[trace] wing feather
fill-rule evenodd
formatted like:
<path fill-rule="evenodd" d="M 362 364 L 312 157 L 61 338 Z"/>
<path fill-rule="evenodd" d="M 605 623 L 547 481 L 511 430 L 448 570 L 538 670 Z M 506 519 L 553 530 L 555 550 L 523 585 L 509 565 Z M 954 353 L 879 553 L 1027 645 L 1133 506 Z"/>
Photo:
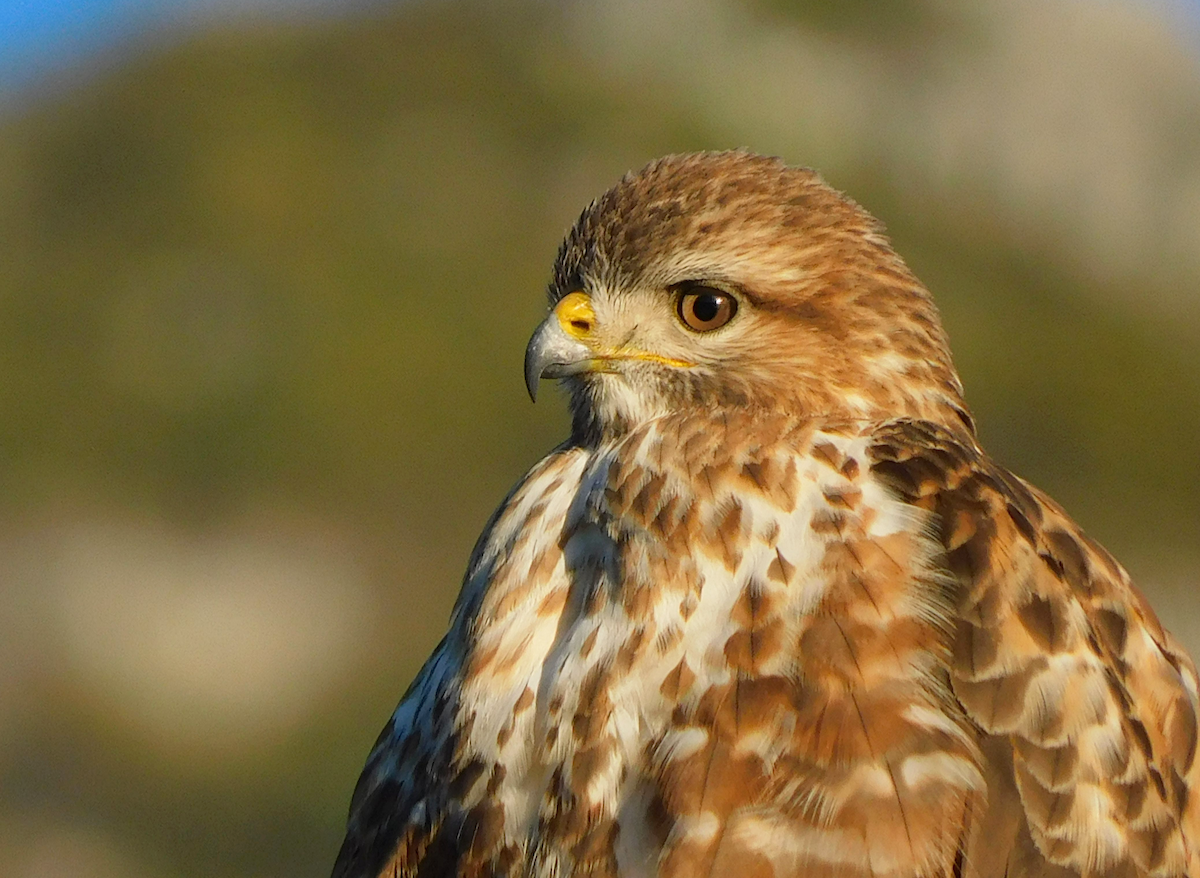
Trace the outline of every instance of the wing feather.
<path fill-rule="evenodd" d="M 1199 873 L 1200 818 L 1188 791 L 1196 781 L 1197 677 L 1192 661 L 1164 629 L 1123 568 L 1099 545 L 1087 538 L 1054 501 L 987 459 L 975 446 L 941 428 L 921 422 L 896 421 L 879 430 L 872 451 L 875 471 L 906 499 L 936 513 L 947 564 L 960 585 L 957 628 L 950 667 L 952 690 L 983 736 L 981 745 L 989 755 L 989 812 L 979 825 L 1009 828 L 976 833 L 965 852 L 969 875 L 1098 875 L 1179 876 Z M 1007 839 L 1007 856 L 997 859 L 996 837 Z"/>

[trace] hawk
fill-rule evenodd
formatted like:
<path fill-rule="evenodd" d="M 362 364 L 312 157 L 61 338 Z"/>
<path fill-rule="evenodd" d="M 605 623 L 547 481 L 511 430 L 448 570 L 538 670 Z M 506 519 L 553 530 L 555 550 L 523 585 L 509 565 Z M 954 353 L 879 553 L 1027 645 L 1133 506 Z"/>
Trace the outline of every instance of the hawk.
<path fill-rule="evenodd" d="M 934 303 L 869 214 L 809 171 L 745 152 L 669 156 L 625 177 L 584 211 L 560 247 L 549 290 L 551 309 L 526 349 L 525 376 L 532 395 L 540 378 L 562 378 L 570 392 L 571 437 L 534 467 L 499 506 L 476 546 L 446 635 L 417 676 L 376 743 L 355 791 L 334 878 L 746 876 L 1012 878 L 1019 876 L 1200 876 L 1196 669 L 1116 561 L 1043 493 L 998 465 L 981 449 Z"/>

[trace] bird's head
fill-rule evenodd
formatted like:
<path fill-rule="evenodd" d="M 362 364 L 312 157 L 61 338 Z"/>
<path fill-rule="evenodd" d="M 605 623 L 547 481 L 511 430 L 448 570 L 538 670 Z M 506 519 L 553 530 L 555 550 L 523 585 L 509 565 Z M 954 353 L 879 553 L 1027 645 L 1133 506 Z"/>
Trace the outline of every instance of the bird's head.
<path fill-rule="evenodd" d="M 891 248 L 880 223 L 809 170 L 789 167 L 780 161 L 739 151 L 665 157 L 626 177 L 584 210 L 560 248 L 549 292 L 552 311 L 532 337 L 526 353 L 526 380 L 532 396 L 541 377 L 564 378 L 570 388 L 576 439 L 619 433 L 647 419 L 672 412 L 724 412 L 730 406 L 834 418 L 873 419 L 908 416 L 936 420 L 957 431 L 973 431 L 943 330 L 930 295 Z"/>

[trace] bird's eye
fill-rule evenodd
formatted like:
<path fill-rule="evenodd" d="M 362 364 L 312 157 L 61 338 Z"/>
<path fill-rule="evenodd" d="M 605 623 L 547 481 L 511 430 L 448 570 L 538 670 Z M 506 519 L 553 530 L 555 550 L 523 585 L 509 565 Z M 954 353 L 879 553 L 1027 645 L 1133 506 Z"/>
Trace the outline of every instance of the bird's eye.
<path fill-rule="evenodd" d="M 732 319 L 737 310 L 737 301 L 733 296 L 718 290 L 706 287 L 694 287 L 679 297 L 677 307 L 679 317 L 686 327 L 697 332 L 708 332 L 724 326 Z"/>

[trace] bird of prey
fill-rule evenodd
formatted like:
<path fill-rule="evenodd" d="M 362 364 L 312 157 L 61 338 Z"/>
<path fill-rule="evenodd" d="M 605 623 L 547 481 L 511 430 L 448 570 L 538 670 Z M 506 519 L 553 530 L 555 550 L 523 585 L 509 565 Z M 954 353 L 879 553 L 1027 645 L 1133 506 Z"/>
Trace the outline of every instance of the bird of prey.
<path fill-rule="evenodd" d="M 469 876 L 962 878 L 1200 876 L 1196 669 L 1116 561 L 1045 494 L 993 462 L 980 446 L 932 297 L 891 247 L 879 222 L 812 172 L 742 151 L 669 156 L 625 177 L 584 210 L 560 247 L 549 290 L 550 310 L 526 349 L 525 376 L 532 394 L 540 378 L 561 378 L 570 393 L 571 437 L 535 466 L 500 505 L 477 543 L 446 635 L 414 680 L 374 747 L 355 791 L 334 878 Z"/>

